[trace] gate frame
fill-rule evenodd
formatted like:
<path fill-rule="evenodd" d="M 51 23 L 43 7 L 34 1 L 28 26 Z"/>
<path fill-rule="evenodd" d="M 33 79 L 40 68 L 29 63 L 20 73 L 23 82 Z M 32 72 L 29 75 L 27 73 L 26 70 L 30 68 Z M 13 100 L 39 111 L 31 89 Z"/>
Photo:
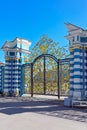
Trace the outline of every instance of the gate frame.
<path fill-rule="evenodd" d="M 32 61 L 34 62 L 30 63 L 23 64 L 23 67 L 30 66 L 31 68 L 31 96 L 32 98 L 34 93 L 33 92 L 33 84 L 34 86 L 33 81 L 33 67 L 37 60 L 43 58 L 44 58 L 44 87 L 43 85 L 44 89 L 44 96 L 46 93 L 46 70 L 45 65 L 46 67 L 45 58 L 48 57 L 54 60 L 57 64 L 57 74 L 58 82 L 57 80 L 58 92 L 58 99 L 60 99 L 60 63 L 65 62 L 69 62 L 70 60 L 70 58 L 61 59 L 57 59 L 54 55 L 50 54 L 42 54 L 38 56 Z"/>

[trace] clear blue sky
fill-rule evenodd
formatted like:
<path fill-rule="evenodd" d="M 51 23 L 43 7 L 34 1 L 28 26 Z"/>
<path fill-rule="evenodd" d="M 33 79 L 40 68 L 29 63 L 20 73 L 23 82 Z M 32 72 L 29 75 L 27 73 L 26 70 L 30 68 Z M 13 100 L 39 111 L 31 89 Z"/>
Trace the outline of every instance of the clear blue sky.
<path fill-rule="evenodd" d="M 68 44 L 68 41 L 66 40 L 64 36 L 67 35 L 67 30 L 64 24 L 66 22 L 71 22 L 69 23 L 75 24 L 82 27 L 82 28 L 87 29 L 87 0 L 0 0 L 0 48 L 6 40 L 12 40 L 16 37 L 19 37 L 27 39 L 31 41 L 32 43 L 32 47 L 38 41 L 42 34 L 46 34 L 54 40 L 54 41 L 58 41 L 62 46 Z M 1 50 L 0 51 L 0 61 L 3 61 L 3 54 Z"/>

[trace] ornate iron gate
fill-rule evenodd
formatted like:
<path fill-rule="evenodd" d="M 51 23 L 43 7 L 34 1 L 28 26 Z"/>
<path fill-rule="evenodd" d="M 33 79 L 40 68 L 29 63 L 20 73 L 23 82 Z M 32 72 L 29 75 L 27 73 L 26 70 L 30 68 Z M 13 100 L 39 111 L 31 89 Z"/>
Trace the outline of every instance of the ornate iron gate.
<path fill-rule="evenodd" d="M 69 60 L 68 58 L 66 59 L 61 59 L 63 60 L 58 59 L 54 56 L 50 54 L 43 54 L 35 58 L 33 62 L 31 63 L 27 63 L 23 65 L 23 73 L 24 71 L 23 76 L 24 74 L 23 79 L 23 86 L 22 88 L 24 93 L 30 93 L 32 97 L 34 93 L 35 94 L 39 94 L 50 95 L 54 95 L 58 96 L 59 99 L 60 97 L 60 95 L 66 95 L 66 94 L 69 89 L 67 90 L 65 89 L 69 88 Z M 67 71 L 68 73 L 66 73 Z"/>

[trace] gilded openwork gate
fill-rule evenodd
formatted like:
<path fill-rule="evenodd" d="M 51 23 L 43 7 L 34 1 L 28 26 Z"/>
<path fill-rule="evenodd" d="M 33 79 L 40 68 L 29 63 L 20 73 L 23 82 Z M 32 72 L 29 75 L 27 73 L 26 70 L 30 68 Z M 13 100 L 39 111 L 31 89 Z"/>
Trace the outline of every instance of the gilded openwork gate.
<path fill-rule="evenodd" d="M 50 54 L 43 54 L 35 58 L 33 62 L 31 63 L 27 63 L 23 65 L 23 73 L 22 71 L 23 75 L 23 93 L 30 93 L 32 97 L 34 93 L 35 94 L 39 94 L 48 95 L 53 95 L 58 96 L 59 99 L 60 97 L 60 95 L 67 95 L 69 92 L 69 58 L 60 60 L 58 59 L 54 56 Z"/>

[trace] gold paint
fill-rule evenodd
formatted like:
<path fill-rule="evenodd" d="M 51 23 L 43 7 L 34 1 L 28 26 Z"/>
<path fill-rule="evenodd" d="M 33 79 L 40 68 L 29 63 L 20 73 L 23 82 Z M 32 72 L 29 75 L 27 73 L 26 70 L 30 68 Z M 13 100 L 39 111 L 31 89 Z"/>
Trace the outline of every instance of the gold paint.
<path fill-rule="evenodd" d="M 20 58 L 16 58 L 6 57 L 5 60 L 20 60 Z"/>

